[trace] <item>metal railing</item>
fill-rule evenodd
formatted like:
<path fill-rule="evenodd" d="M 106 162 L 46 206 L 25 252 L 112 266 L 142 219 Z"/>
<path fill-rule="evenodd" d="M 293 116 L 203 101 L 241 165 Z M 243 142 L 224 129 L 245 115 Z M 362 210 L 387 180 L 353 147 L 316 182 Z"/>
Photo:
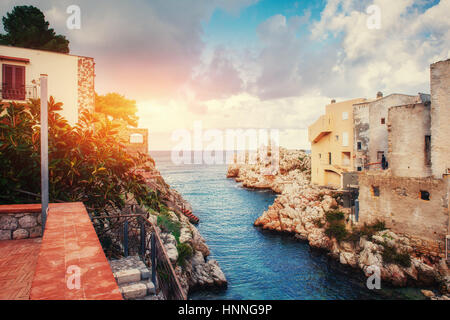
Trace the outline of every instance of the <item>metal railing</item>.
<path fill-rule="evenodd" d="M 187 300 L 186 294 L 182 288 L 165 248 L 158 231 L 154 224 L 145 217 L 138 214 L 131 214 L 127 215 L 123 215 L 92 217 L 93 223 L 98 236 L 106 255 L 110 258 L 115 258 L 126 257 L 129 255 L 139 255 L 143 261 L 152 273 L 152 280 L 158 292 L 162 291 L 164 297 L 168 300 Z"/>
<path fill-rule="evenodd" d="M 24 86 L 21 88 L 15 89 L 9 88 L 4 84 L 3 83 L 0 89 L 0 97 L 5 100 L 18 100 L 22 101 L 30 99 L 37 99 L 39 96 L 38 92 L 38 88 L 39 87 L 30 85 L 31 86 Z"/>

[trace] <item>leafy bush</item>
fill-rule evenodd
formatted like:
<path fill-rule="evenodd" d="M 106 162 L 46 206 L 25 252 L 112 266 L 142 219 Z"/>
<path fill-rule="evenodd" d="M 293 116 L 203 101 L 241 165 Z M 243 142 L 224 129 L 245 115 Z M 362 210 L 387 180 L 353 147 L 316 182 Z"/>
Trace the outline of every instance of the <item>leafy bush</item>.
<path fill-rule="evenodd" d="M 327 222 L 330 222 L 341 221 L 345 218 L 345 214 L 343 212 L 335 210 L 336 211 L 329 211 L 325 214 Z"/>
<path fill-rule="evenodd" d="M 385 222 L 378 220 L 372 224 L 368 224 L 364 223 L 364 225 L 359 228 L 354 228 L 350 234 L 348 236 L 346 240 L 356 242 L 362 237 L 365 236 L 370 240 L 371 240 L 373 235 L 378 232 L 381 231 L 386 230 Z"/>
<path fill-rule="evenodd" d="M 387 263 L 391 263 L 395 264 L 408 268 L 411 266 L 411 258 L 408 253 L 403 253 L 399 252 L 393 247 L 385 243 L 382 244 L 384 249 L 382 254 L 383 260 L 383 262 Z"/>
<path fill-rule="evenodd" d="M 172 234 L 175 238 L 177 242 L 177 243 L 181 243 L 179 241 L 181 226 L 180 222 L 171 220 L 170 215 L 166 212 L 162 212 L 157 218 L 157 225 L 161 227 L 161 229 Z"/>
<path fill-rule="evenodd" d="M 345 240 L 348 235 L 348 231 L 347 231 L 343 222 L 338 221 L 334 221 L 330 223 L 329 224 L 325 230 L 325 234 L 329 237 L 333 237 L 337 240 L 340 241 Z"/>
<path fill-rule="evenodd" d="M 191 246 L 189 244 L 185 243 L 179 243 L 177 246 L 178 255 L 177 264 L 183 266 L 184 266 L 186 260 L 193 256 L 193 250 Z"/>
<path fill-rule="evenodd" d="M 319 228 L 321 228 L 325 225 L 324 224 L 321 219 L 322 218 L 317 218 L 312 221 L 315 226 Z"/>
<path fill-rule="evenodd" d="M 129 198 L 133 199 L 139 204 L 159 210 L 159 195 L 147 187 L 145 180 L 138 172 L 138 168 L 147 168 L 146 163 L 152 160 L 149 156 L 141 154 L 137 156 L 130 155 L 118 135 L 119 125 L 108 120 L 101 121 L 92 114 L 85 112 L 80 113 L 78 125 L 72 126 L 58 113 L 62 108 L 62 103 L 56 103 L 51 96 L 49 102 L 49 192 L 50 202 L 65 201 L 69 202 L 82 201 L 91 213 L 102 214 L 109 208 L 122 209 Z M 0 102 L 0 191 L 0 204 L 40 202 L 40 100 L 31 100 L 29 104 L 5 103 Z M 29 193 L 37 195 L 30 197 Z"/>

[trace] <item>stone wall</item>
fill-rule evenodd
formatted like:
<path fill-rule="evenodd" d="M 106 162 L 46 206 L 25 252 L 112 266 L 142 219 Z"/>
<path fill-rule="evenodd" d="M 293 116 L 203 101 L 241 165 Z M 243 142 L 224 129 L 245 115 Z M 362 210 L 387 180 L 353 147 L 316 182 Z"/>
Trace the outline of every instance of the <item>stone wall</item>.
<path fill-rule="evenodd" d="M 393 232 L 408 236 L 419 250 L 426 254 L 443 257 L 445 252 L 445 237 L 449 232 L 449 203 L 448 196 L 450 189 L 449 176 L 443 179 L 398 177 L 393 176 L 390 169 L 382 172 L 367 171 L 359 173 L 359 199 L 360 205 L 359 224 L 371 223 L 377 220 L 384 221 Z M 428 191 L 430 200 L 422 200 L 421 191 Z M 373 189 L 378 187 L 378 192 Z"/>
<path fill-rule="evenodd" d="M 448 60 L 435 63 L 430 66 L 431 76 L 431 119 L 432 159 L 432 173 L 435 178 L 441 178 L 443 173 L 445 173 L 447 169 L 450 169 L 450 127 L 449 123 L 450 117 L 450 59 Z"/>
<path fill-rule="evenodd" d="M 370 101 L 353 105 L 354 131 L 354 147 L 356 151 L 356 170 L 358 166 L 365 166 L 362 164 L 374 163 L 379 162 L 378 153 L 383 151 L 389 162 L 388 147 L 388 132 L 387 128 L 388 116 L 388 111 L 390 107 L 420 102 L 421 96 L 415 96 L 400 94 L 390 94 L 390 95 Z M 380 165 L 372 165 L 367 169 L 380 169 Z M 358 142 L 361 142 L 361 150 L 357 149 Z"/>
<path fill-rule="evenodd" d="M 35 209 L 23 208 L 23 210 L 9 210 L 15 212 L 8 212 L 7 207 L 9 206 L 0 206 L 0 240 L 16 240 L 21 239 L 41 237 L 42 235 L 41 212 L 40 205 L 38 210 Z"/>
<path fill-rule="evenodd" d="M 130 128 L 126 127 L 119 130 L 119 134 L 124 141 L 128 152 L 134 154 L 138 152 L 145 153 L 143 154 L 148 154 L 148 129 L 142 128 Z M 137 134 L 142 136 L 143 142 L 141 143 L 132 143 L 131 139 L 131 135 L 134 135 L 132 134 Z"/>
<path fill-rule="evenodd" d="M 427 162 L 425 136 L 430 136 L 431 133 L 430 128 L 430 110 L 429 103 L 425 104 L 414 104 L 389 108 L 388 123 L 389 167 L 392 169 L 392 174 L 401 177 L 426 177 L 431 176 L 431 163 Z"/>
<path fill-rule="evenodd" d="M 92 112 L 94 111 L 95 103 L 95 89 L 94 85 L 95 73 L 95 63 L 93 58 L 80 56 L 78 59 L 78 114 L 85 110 Z"/>

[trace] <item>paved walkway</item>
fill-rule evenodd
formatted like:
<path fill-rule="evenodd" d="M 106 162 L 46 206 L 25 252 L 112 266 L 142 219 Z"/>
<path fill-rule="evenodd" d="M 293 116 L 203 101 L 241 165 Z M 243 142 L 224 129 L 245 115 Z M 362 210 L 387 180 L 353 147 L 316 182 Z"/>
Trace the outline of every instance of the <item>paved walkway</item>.
<path fill-rule="evenodd" d="M 11 240 L 0 241 L 0 300 L 29 300 L 31 287 L 42 239 L 40 238 L 33 238 L 35 239 Z"/>

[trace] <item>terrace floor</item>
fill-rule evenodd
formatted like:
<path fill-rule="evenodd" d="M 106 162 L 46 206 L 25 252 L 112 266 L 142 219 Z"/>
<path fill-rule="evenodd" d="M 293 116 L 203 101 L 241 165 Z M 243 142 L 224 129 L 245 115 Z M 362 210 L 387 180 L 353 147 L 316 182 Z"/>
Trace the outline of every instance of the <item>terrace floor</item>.
<path fill-rule="evenodd" d="M 12 240 L 0 241 L 0 289 L 0 300 L 29 300 L 32 281 L 35 271 L 42 240 L 42 238 L 33 238 L 35 239 Z"/>

